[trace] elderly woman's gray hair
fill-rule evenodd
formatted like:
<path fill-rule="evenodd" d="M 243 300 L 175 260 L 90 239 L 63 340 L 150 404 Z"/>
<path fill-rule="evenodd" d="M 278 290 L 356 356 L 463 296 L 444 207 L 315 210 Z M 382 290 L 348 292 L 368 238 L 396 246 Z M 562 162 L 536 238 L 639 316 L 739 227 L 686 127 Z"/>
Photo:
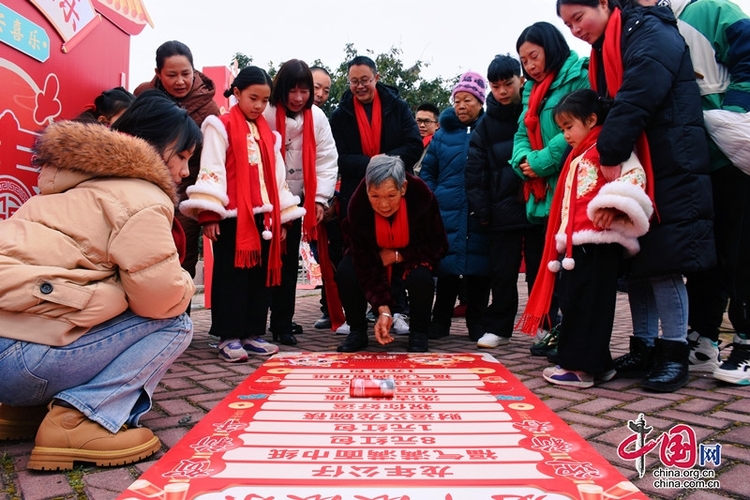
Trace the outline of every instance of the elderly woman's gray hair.
<path fill-rule="evenodd" d="M 398 157 L 381 154 L 372 157 L 367 167 L 365 175 L 365 182 L 367 187 L 377 187 L 387 180 L 392 179 L 398 188 L 402 188 L 406 180 L 404 162 Z"/>

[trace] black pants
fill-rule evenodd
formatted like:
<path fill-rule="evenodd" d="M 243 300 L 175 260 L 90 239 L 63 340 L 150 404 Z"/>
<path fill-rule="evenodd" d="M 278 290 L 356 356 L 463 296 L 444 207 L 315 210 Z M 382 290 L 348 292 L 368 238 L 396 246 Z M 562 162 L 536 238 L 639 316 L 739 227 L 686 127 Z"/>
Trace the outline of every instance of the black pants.
<path fill-rule="evenodd" d="M 478 339 L 485 333 L 484 318 L 489 299 L 490 281 L 489 276 L 467 275 L 463 277 L 466 283 L 466 323 L 470 338 Z M 449 328 L 454 309 L 461 285 L 461 277 L 457 275 L 440 275 L 437 280 L 437 289 L 432 314 L 432 323 L 442 329 Z"/>
<path fill-rule="evenodd" d="M 211 296 L 212 304 L 211 312 L 212 322 L 210 333 L 222 339 L 256 337 L 264 334 L 271 289 L 265 286 L 267 271 L 269 242 L 261 238 L 262 264 L 252 268 L 238 268 L 234 266 L 234 259 L 236 243 L 237 221 L 234 217 L 220 221 L 220 234 L 217 241 L 213 243 L 214 261 Z M 256 225 L 260 230 L 263 226 L 263 216 L 259 214 L 256 218 Z"/>
<path fill-rule="evenodd" d="M 348 255 L 341 260 L 336 273 L 336 279 L 347 322 L 353 332 L 364 332 L 368 329 L 366 317 L 367 303 L 364 292 L 358 282 L 352 257 Z M 434 281 L 431 271 L 426 266 L 420 266 L 410 272 L 402 282 L 409 296 L 410 310 L 410 333 L 422 333 L 427 334 L 430 321 L 430 314 L 434 292 Z M 394 265 L 392 275 L 403 274 L 403 268 L 399 265 Z"/>
<path fill-rule="evenodd" d="M 285 240 L 282 244 L 282 260 L 281 283 L 279 287 L 273 287 L 271 301 L 270 330 L 279 335 L 291 333 L 293 317 L 295 312 L 296 290 L 299 267 L 299 250 L 301 237 L 302 219 L 296 219 L 288 226 Z"/>
<path fill-rule="evenodd" d="M 718 340 L 719 328 L 722 322 L 727 298 L 729 299 L 729 317 L 735 330 L 742 333 L 750 333 L 750 177 L 733 166 L 726 166 L 712 173 L 712 184 L 715 216 L 714 229 L 718 260 L 718 265 L 715 269 L 687 275 L 687 287 L 689 303 L 689 324 L 691 328 L 714 341 Z"/>
<path fill-rule="evenodd" d="M 623 251 L 619 244 L 588 244 L 573 247 L 574 269 L 569 271 L 561 270 L 558 285 L 559 300 L 562 316 L 558 346 L 559 365 L 565 369 L 582 371 L 592 374 L 600 374 L 610 370 L 614 367 L 609 348 L 614 320 L 619 269 Z"/>
<path fill-rule="evenodd" d="M 484 331 L 503 337 L 511 337 L 518 309 L 518 278 L 525 235 L 529 231 L 525 229 L 489 233 L 490 257 L 490 285 L 492 300 L 484 316 Z"/>

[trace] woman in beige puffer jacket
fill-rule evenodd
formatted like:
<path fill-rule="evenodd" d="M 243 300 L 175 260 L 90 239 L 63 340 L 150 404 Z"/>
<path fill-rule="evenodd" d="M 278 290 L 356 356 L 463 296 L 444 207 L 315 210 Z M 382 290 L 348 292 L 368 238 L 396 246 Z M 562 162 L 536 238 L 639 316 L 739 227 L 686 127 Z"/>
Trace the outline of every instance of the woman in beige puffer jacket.
<path fill-rule="evenodd" d="M 200 140 L 200 131 L 178 106 L 162 96 L 136 101 L 130 111 L 144 113 L 137 118 L 165 120 L 164 133 L 176 138 L 161 152 L 145 141 L 95 124 L 62 122 L 50 125 L 41 135 L 36 147 L 36 164 L 40 166 L 39 195 L 31 198 L 8 219 L 0 222 L 0 434 L 0 438 L 26 438 L 40 422 L 30 417 L 39 412 L 24 408 L 50 404 L 38 431 L 29 469 L 69 469 L 75 459 L 105 465 L 126 464 L 148 456 L 161 447 L 151 430 L 136 427 L 140 416 L 150 408 L 153 390 L 172 362 L 185 350 L 192 336 L 192 323 L 184 312 L 196 288 L 187 272 L 182 270 L 172 233 L 176 185 L 168 167 L 175 159 L 186 162 Z"/>

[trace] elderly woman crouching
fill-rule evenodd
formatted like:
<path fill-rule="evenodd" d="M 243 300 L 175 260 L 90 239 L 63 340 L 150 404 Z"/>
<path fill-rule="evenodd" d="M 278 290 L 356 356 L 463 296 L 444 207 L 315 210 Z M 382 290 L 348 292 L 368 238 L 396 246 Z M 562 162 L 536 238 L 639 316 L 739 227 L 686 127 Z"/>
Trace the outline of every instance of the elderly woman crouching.
<path fill-rule="evenodd" d="M 448 245 L 442 221 L 435 198 L 425 183 L 418 178 L 406 173 L 402 160 L 396 156 L 376 155 L 368 163 L 364 181 L 357 188 L 350 201 L 347 217 L 342 224 L 345 241 L 345 255 L 338 268 L 336 278 L 350 333 L 337 349 L 340 352 L 356 352 L 368 346 L 366 311 L 368 301 L 378 313 L 374 336 L 381 345 L 394 341 L 389 332 L 392 325 L 393 290 L 391 285 L 392 277 L 401 275 L 409 298 L 411 319 L 407 350 L 411 352 L 426 352 L 428 348 L 427 336 L 434 293 L 433 271 L 447 251 Z"/>

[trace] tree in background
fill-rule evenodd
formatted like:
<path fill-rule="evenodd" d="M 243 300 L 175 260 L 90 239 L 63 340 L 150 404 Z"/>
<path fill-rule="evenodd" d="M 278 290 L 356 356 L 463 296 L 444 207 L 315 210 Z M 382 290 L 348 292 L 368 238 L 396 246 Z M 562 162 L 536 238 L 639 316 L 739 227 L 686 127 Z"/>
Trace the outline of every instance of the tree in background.
<path fill-rule="evenodd" d="M 401 59 L 402 49 L 393 47 L 387 52 L 375 56 L 373 50 L 366 50 L 365 55 L 375 60 L 380 76 L 380 82 L 397 88 L 401 98 L 405 99 L 413 111 L 423 102 L 431 102 L 442 110 L 450 105 L 450 90 L 460 75 L 456 75 L 449 79 L 439 77 L 428 81 L 420 77 L 421 69 L 429 64 L 420 60 L 406 69 Z M 329 116 L 338 103 L 344 92 L 348 89 L 347 76 L 347 63 L 356 56 L 360 55 L 352 43 L 347 43 L 344 49 L 344 60 L 337 68 L 333 69 L 318 59 L 311 62 L 307 61 L 310 66 L 319 66 L 325 68 L 332 75 L 332 85 L 329 99 L 323 106 L 324 113 Z M 234 56 L 240 70 L 252 63 L 253 58 L 238 51 Z M 283 62 L 276 65 L 271 61 L 268 66 L 267 71 L 273 77 Z"/>
<path fill-rule="evenodd" d="M 233 59 L 230 65 L 231 67 L 236 60 L 238 71 L 246 67 L 251 65 L 253 60 L 252 56 L 248 56 L 241 52 L 237 52 L 233 57 Z"/>

